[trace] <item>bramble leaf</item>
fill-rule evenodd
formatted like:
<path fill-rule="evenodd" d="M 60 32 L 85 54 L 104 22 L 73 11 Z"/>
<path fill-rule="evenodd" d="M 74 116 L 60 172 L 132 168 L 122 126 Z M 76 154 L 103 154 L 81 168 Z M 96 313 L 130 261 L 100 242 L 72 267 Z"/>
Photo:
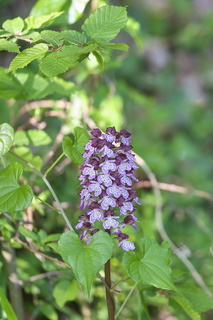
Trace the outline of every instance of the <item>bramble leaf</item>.
<path fill-rule="evenodd" d="M 148 238 L 141 239 L 143 250 L 143 256 L 141 259 L 137 256 L 135 252 L 129 252 L 125 253 L 123 259 L 125 267 L 128 273 L 132 279 L 136 282 L 148 285 L 167 290 L 171 290 L 178 291 L 172 281 L 171 274 L 171 270 L 169 266 L 170 260 L 170 253 L 164 242 L 160 246 L 155 240 Z"/>
<path fill-rule="evenodd" d="M 19 49 L 18 45 L 15 43 L 11 41 L 9 41 L 5 39 L 0 39 L 0 51 L 6 50 L 5 51 L 18 53 L 20 52 Z"/>
<path fill-rule="evenodd" d="M 0 157 L 1 157 L 7 153 L 10 149 L 13 144 L 14 138 L 14 131 L 13 127 L 6 123 L 4 123 L 0 125 Z"/>
<path fill-rule="evenodd" d="M 31 62 L 36 59 L 42 57 L 48 50 L 48 46 L 45 44 L 38 44 L 31 48 L 29 48 L 24 50 L 15 57 L 12 61 L 9 67 L 9 72 L 17 69 L 22 68 L 26 66 Z"/>
<path fill-rule="evenodd" d="M 17 34 L 17 35 L 21 34 L 22 29 L 23 31 L 24 26 L 24 22 L 22 18 L 18 17 L 17 18 L 10 20 L 10 19 L 5 21 L 2 26 L 4 29 L 5 30 L 13 34 Z"/>
<path fill-rule="evenodd" d="M 32 190 L 29 185 L 25 185 L 19 186 L 18 180 L 21 175 L 23 171 L 23 166 L 17 163 L 12 163 L 7 167 L 0 172 L 0 183 L 1 187 L 0 192 L 0 211 L 7 212 L 9 213 L 23 210 L 30 206 L 33 198 L 33 194 Z"/>
<path fill-rule="evenodd" d="M 37 17 L 31 16 L 27 17 L 24 21 L 26 23 L 27 27 L 26 29 L 29 30 L 33 29 L 37 29 L 45 27 L 51 23 L 54 19 L 60 16 L 63 12 L 52 12 L 51 14 L 39 16 Z"/>
<path fill-rule="evenodd" d="M 64 261 L 69 264 L 72 268 L 77 281 L 81 283 L 87 295 L 90 296 L 91 288 L 93 282 L 95 277 L 100 270 L 103 265 L 111 258 L 114 244 L 110 236 L 105 231 L 100 231 L 94 234 L 91 239 L 89 245 L 84 245 L 79 239 L 78 235 L 73 231 L 69 231 L 62 234 L 59 241 L 59 251 Z"/>
<path fill-rule="evenodd" d="M 99 8 L 86 19 L 82 27 L 82 29 L 86 36 L 93 39 L 97 42 L 104 43 L 108 42 L 115 38 L 121 29 L 126 25 L 127 19 L 127 15 L 125 7 L 107 5 Z"/>

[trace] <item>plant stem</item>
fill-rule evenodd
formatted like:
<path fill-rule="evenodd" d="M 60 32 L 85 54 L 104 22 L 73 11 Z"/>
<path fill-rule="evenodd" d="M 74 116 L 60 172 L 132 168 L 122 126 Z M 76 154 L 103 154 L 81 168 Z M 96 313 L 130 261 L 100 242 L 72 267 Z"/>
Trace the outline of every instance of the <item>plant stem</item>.
<path fill-rule="evenodd" d="M 134 285 L 129 293 L 125 299 L 123 303 L 117 313 L 115 318 L 119 317 L 118 316 L 121 312 L 127 302 L 134 290 L 137 285 L 137 283 L 134 284 L 136 285 Z"/>
<path fill-rule="evenodd" d="M 108 288 L 106 286 L 106 297 L 108 312 L 108 320 L 115 320 L 115 302 L 114 297 L 111 291 L 108 290 L 111 289 L 111 279 L 110 264 L 110 260 L 108 260 L 105 265 L 105 281 Z"/>
<path fill-rule="evenodd" d="M 64 219 L 66 223 L 70 230 L 74 231 L 74 230 L 69 221 L 66 215 L 56 194 L 46 177 L 32 164 L 16 154 L 10 151 L 9 152 L 9 153 L 21 160 L 25 163 L 37 173 L 42 179 L 48 188 L 52 195 L 58 206 L 58 208 Z"/>
<path fill-rule="evenodd" d="M 60 155 L 55 161 L 46 171 L 44 174 L 45 178 L 47 175 L 54 167 L 60 160 L 65 154 L 64 152 L 61 154 Z"/>

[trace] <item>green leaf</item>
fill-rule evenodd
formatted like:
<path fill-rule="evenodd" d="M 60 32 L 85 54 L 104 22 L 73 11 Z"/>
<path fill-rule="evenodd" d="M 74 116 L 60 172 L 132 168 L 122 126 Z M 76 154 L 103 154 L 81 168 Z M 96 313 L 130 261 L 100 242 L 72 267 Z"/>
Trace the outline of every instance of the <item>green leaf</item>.
<path fill-rule="evenodd" d="M 26 237 L 30 238 L 35 241 L 38 241 L 38 237 L 37 234 L 30 230 L 22 226 L 19 226 L 19 230 L 22 235 Z"/>
<path fill-rule="evenodd" d="M 7 315 L 7 319 L 10 320 L 18 320 L 10 303 L 4 293 L 1 287 L 0 288 L 0 304 L 2 307 L 2 308 L 6 314 Z"/>
<path fill-rule="evenodd" d="M 65 72 L 68 70 L 68 66 L 67 59 L 60 58 L 58 50 L 49 54 L 43 59 L 39 67 L 43 74 L 47 76 L 48 77 L 52 77 Z"/>
<path fill-rule="evenodd" d="M 83 34 L 74 30 L 66 30 L 61 32 L 61 36 L 63 40 L 68 42 L 72 44 L 82 45 L 86 43 L 87 43 L 87 37 Z"/>
<path fill-rule="evenodd" d="M 31 130 L 21 131 L 17 131 L 15 134 L 14 145 L 22 146 L 25 145 L 30 146 L 28 145 L 37 146 L 46 145 L 50 143 L 51 142 L 51 138 L 49 136 L 46 132 L 42 130 L 33 129 Z"/>
<path fill-rule="evenodd" d="M 101 70 L 104 70 L 104 63 L 103 59 L 101 55 L 98 51 L 93 51 L 92 53 L 95 57 L 99 65 Z"/>
<path fill-rule="evenodd" d="M 54 308 L 53 309 L 52 305 L 45 303 L 44 305 L 42 301 L 41 309 L 40 309 L 42 314 L 48 319 L 51 320 L 58 320 L 58 315 Z"/>
<path fill-rule="evenodd" d="M 124 254 L 124 264 L 127 271 L 131 278 L 136 282 L 148 285 L 167 290 L 173 290 L 177 292 L 177 288 L 175 286 L 172 281 L 171 274 L 171 270 L 169 266 L 170 260 L 170 254 L 169 249 L 163 246 L 158 244 L 155 240 L 148 238 L 141 239 L 143 251 L 143 255 L 142 260 L 137 256 L 135 252 L 128 252 Z"/>
<path fill-rule="evenodd" d="M 19 83 L 12 75 L 8 75 L 6 71 L 2 68 L 0 68 L 0 98 L 5 99 L 15 98 L 18 95 L 22 89 Z"/>
<path fill-rule="evenodd" d="M 17 69 L 22 68 L 28 65 L 32 61 L 41 57 L 48 51 L 48 46 L 45 44 L 38 44 L 31 48 L 29 48 L 24 50 L 15 57 L 12 61 L 9 67 L 9 72 Z"/>
<path fill-rule="evenodd" d="M 23 210 L 30 206 L 33 198 L 33 193 L 31 188 L 27 185 L 18 186 L 18 180 L 22 173 L 23 168 L 20 164 L 16 163 L 12 163 L 7 167 L 0 172 L 0 186 L 1 184 L 0 193 L 0 211 L 9 212 L 7 213 Z"/>
<path fill-rule="evenodd" d="M 30 148 L 24 147 L 17 147 L 13 149 L 13 151 L 14 153 L 26 161 L 27 161 L 33 165 L 39 170 L 40 170 L 43 164 L 43 162 L 40 156 L 35 156 Z M 35 171 L 30 167 L 22 160 L 18 158 L 17 158 L 12 154 L 7 154 L 7 162 L 9 163 L 13 163 L 14 161 L 14 160 L 18 163 L 19 163 L 23 166 L 25 171 Z"/>
<path fill-rule="evenodd" d="M 11 20 L 7 20 L 3 23 L 2 27 L 7 31 L 13 34 L 20 35 L 22 30 L 23 30 L 24 26 L 24 22 L 22 18 L 18 17 L 16 18 Z"/>
<path fill-rule="evenodd" d="M 0 51 L 6 50 L 5 51 L 18 53 L 20 52 L 19 49 L 18 45 L 15 43 L 11 41 L 9 41 L 5 39 L 0 39 Z"/>
<path fill-rule="evenodd" d="M 82 155 L 84 151 L 84 147 L 88 141 L 89 139 L 89 135 L 84 129 L 80 127 L 76 127 L 74 130 L 74 134 L 75 140 L 74 145 L 72 141 L 69 137 L 64 137 L 62 141 L 62 145 L 63 151 L 68 158 L 69 158 L 75 163 L 80 165 L 83 161 L 83 159 Z"/>
<path fill-rule="evenodd" d="M 63 10 L 64 10 L 64 6 L 67 2 L 67 0 L 54 1 L 50 0 L 37 0 L 30 13 L 31 16 L 39 17 L 43 15 L 48 15 L 52 13 L 59 12 Z"/>
<path fill-rule="evenodd" d="M 63 307 L 67 301 L 74 301 L 76 298 L 78 290 L 78 285 L 76 281 L 72 281 L 72 282 L 67 280 L 63 280 L 58 283 L 55 286 L 53 290 L 53 296 L 55 299 L 57 304 L 61 307 Z"/>
<path fill-rule="evenodd" d="M 37 29 L 45 27 L 49 25 L 55 19 L 60 16 L 63 12 L 63 11 L 61 12 L 52 12 L 51 14 L 39 16 L 37 17 L 31 16 L 27 17 L 24 21 L 26 25 L 26 29 L 28 30 L 33 29 Z"/>
<path fill-rule="evenodd" d="M 172 299 L 177 303 L 178 303 L 179 307 L 180 305 L 182 309 L 189 315 L 192 320 L 200 320 L 201 318 L 198 312 L 193 309 L 190 304 L 189 301 L 188 301 L 183 297 L 177 296 L 173 296 Z"/>
<path fill-rule="evenodd" d="M 119 50 L 126 51 L 128 51 L 129 47 L 127 44 L 123 43 L 119 43 L 115 44 L 116 43 L 111 43 L 109 44 L 101 44 L 101 46 L 108 48 Z"/>
<path fill-rule="evenodd" d="M 84 152 L 84 148 L 87 143 L 88 143 L 90 136 L 84 128 L 80 127 L 75 127 L 74 130 L 75 141 L 74 145 L 80 153 L 82 153 Z"/>
<path fill-rule="evenodd" d="M 119 32 L 122 27 L 126 26 L 127 18 L 126 7 L 112 6 L 107 5 L 99 8 L 92 14 L 85 21 L 82 27 L 83 32 L 84 31 L 85 35 L 92 39 L 93 39 L 97 42 L 108 42 L 115 38 Z"/>
<path fill-rule="evenodd" d="M 6 123 L 4 123 L 0 125 L 0 157 L 1 157 L 7 153 L 9 151 L 13 144 L 14 138 L 14 131 L 13 127 Z"/>
<path fill-rule="evenodd" d="M 86 292 L 87 296 L 90 296 L 91 287 L 95 277 L 100 270 L 103 265 L 111 258 L 114 244 L 110 236 L 105 231 L 100 231 L 94 234 L 91 239 L 89 244 L 85 246 L 79 239 L 78 235 L 74 231 L 69 231 L 62 234 L 59 241 L 59 251 L 64 261 L 70 265 L 73 269 L 74 274 L 78 282 L 80 282 Z"/>
<path fill-rule="evenodd" d="M 58 32 L 50 30 L 45 30 L 41 32 L 41 36 L 46 42 L 51 43 L 54 47 L 58 47 L 62 45 L 63 44 L 63 40 L 61 38 L 61 34 Z"/>

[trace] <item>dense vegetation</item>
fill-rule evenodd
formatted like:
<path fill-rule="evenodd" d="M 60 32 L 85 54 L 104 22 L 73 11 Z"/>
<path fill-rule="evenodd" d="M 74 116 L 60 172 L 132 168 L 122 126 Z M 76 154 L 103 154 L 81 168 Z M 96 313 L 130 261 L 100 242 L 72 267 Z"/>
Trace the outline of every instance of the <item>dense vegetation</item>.
<path fill-rule="evenodd" d="M 118 314 L 116 319 L 196 319 L 211 320 L 213 316 L 213 283 L 212 188 L 213 171 L 212 152 L 212 41 L 212 18 L 213 8 L 208 1 L 167 0 L 157 1 L 80 1 L 61 1 L 45 0 L 31 1 L 1 0 L 0 5 L 0 101 L 0 249 L 0 320 L 68 319 L 108 319 L 102 268 L 96 278 L 95 275 L 110 256 L 102 256 L 102 263 L 94 275 L 94 280 L 91 289 L 88 280 L 82 281 L 81 266 L 73 264 L 73 257 L 65 258 L 76 242 L 64 249 L 72 234 L 64 232 L 77 225 L 80 213 L 79 204 L 79 170 L 85 145 L 88 141 L 88 133 L 97 126 L 105 132 L 107 127 L 115 127 L 117 131 L 124 129 L 132 133 L 132 144 L 139 170 L 135 173 L 139 181 L 133 184 L 142 205 L 136 205 L 137 230 L 127 226 L 127 232 L 136 246 L 135 254 L 125 253 L 115 245 L 111 262 L 111 274 Z M 102 250 L 103 243 L 111 243 L 107 236 L 101 233 L 102 245 L 98 236 L 94 238 L 99 244 L 98 250 Z M 133 262 L 138 265 L 138 275 L 130 269 Z M 107 25 L 103 32 L 98 32 L 103 24 Z M 87 268 L 86 277 L 93 279 Z"/>

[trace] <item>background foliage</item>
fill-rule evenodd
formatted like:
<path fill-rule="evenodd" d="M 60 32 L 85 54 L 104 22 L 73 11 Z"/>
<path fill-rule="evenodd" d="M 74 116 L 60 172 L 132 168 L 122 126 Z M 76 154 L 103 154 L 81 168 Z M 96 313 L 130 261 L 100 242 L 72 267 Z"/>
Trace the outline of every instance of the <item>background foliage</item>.
<path fill-rule="evenodd" d="M 82 1 L 83 16 L 80 12 L 76 1 L 54 1 L 49 0 L 29 1 L 1 0 L 0 5 L 0 22 L 20 16 L 25 19 L 29 14 L 39 17 L 57 11 L 64 11 L 49 28 L 56 31 L 72 28 L 79 31 L 86 17 L 100 4 L 126 5 L 129 19 L 125 30 L 120 33 L 116 41 L 129 44 L 129 52 L 114 51 L 109 55 L 105 53 L 105 69 L 100 72 L 100 68 L 95 58 L 91 57 L 61 76 L 51 79 L 44 77 L 39 70 L 37 62 L 33 62 L 24 69 L 15 72 L 14 83 L 19 82 L 20 86 L 18 91 L 12 86 L 6 91 L 7 84 L 0 82 L 0 123 L 9 122 L 18 132 L 14 145 L 16 153 L 33 163 L 38 168 L 45 172 L 61 152 L 61 144 L 63 135 L 73 136 L 75 126 L 93 127 L 95 124 L 104 130 L 108 126 L 114 126 L 118 129 L 124 128 L 131 132 L 134 151 L 144 159 L 156 176 L 158 181 L 166 183 L 163 187 L 171 190 L 171 185 L 187 187 L 181 193 L 162 191 L 163 201 L 162 217 L 166 232 L 179 249 L 187 255 L 210 289 L 213 288 L 212 258 L 211 249 L 213 240 L 212 231 L 212 198 L 200 193 L 198 197 L 191 193 L 192 188 L 211 193 L 213 176 L 212 143 L 213 134 L 212 125 L 213 110 L 212 105 L 212 22 L 213 4 L 210 0 L 178 1 L 165 0 L 157 1 L 140 0 L 122 1 Z M 75 280 L 70 283 L 71 272 L 49 260 L 37 257 L 29 250 L 17 250 L 17 260 L 18 272 L 24 291 L 25 311 L 27 319 L 106 319 L 106 311 L 104 307 L 104 291 L 98 278 L 95 283 L 91 305 L 87 301 Z M 29 246 L 32 240 L 36 242 L 38 248 L 44 248 L 51 255 L 51 247 L 55 249 L 55 243 L 64 229 L 64 222 L 61 216 L 35 198 L 32 207 L 24 212 L 11 217 L 12 225 L 8 217 L 0 216 L 1 235 L 7 239 L 14 233 L 14 223 L 24 220 L 29 233 L 20 228 L 19 232 L 28 239 Z M 80 212 L 78 208 L 79 199 L 77 194 L 78 178 L 78 166 L 63 158 L 61 162 L 48 174 L 48 178 L 62 203 L 64 209 L 71 222 L 75 225 Z M 126 319 L 141 319 L 138 315 L 138 309 L 146 317 L 142 301 L 146 300 L 152 319 L 190 319 L 186 312 L 179 311 L 178 299 L 169 304 L 161 292 L 145 290 L 143 297 L 134 292 L 121 314 Z M 137 190 L 143 205 L 137 210 L 140 232 L 132 232 L 132 240 L 139 239 L 143 233 L 143 228 L 161 242 L 154 216 L 156 199 L 148 182 Z M 27 180 L 34 188 L 34 192 L 44 201 L 54 204 L 42 180 L 21 162 L 24 167 L 23 181 Z M 184 268 L 182 262 L 174 255 L 172 261 L 175 271 L 173 276 L 186 295 L 188 288 L 181 285 L 184 278 L 194 283 L 187 270 L 180 276 L 179 270 Z M 212 320 L 213 314 L 207 298 L 202 301 L 199 288 L 187 292 L 191 299 L 194 292 L 194 305 L 198 296 L 202 302 L 199 307 L 204 320 Z M 122 268 L 119 251 L 113 260 L 114 280 L 118 278 Z M 15 54 L 0 51 L 1 67 L 8 67 Z M 25 137 L 21 130 L 43 130 L 48 134 L 33 141 L 29 131 Z M 117 297 L 119 303 L 123 302 L 133 282 L 121 284 L 121 292 Z M 1 274 L 0 281 L 2 288 L 6 287 L 5 269 L 0 261 Z M 142 169 L 138 177 L 143 181 L 148 179 Z M 11 154 L 7 159 L 7 164 L 15 160 Z M 0 67 L 0 75 L 4 71 Z M 6 319 L 2 312 L 1 318 Z M 173 191 L 179 190 L 173 186 Z"/>

